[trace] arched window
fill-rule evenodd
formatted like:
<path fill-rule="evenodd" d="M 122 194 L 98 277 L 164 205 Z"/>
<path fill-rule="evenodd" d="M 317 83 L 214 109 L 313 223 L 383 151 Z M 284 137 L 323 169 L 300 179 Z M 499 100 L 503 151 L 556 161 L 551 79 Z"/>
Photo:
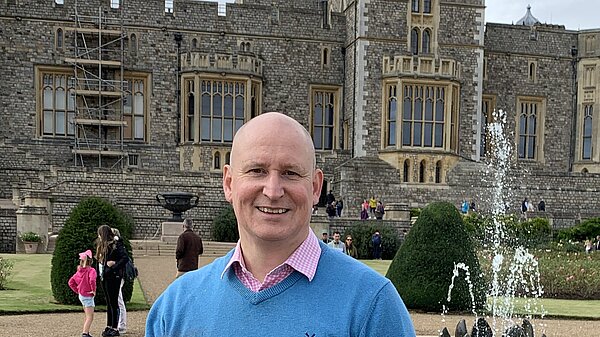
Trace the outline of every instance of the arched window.
<path fill-rule="evenodd" d="M 409 182 L 410 166 L 410 162 L 407 158 L 404 162 L 403 167 L 403 182 Z"/>
<path fill-rule="evenodd" d="M 442 161 L 437 161 L 435 171 L 435 183 L 442 183 Z"/>
<path fill-rule="evenodd" d="M 230 152 L 226 152 L 225 157 L 225 164 L 228 165 L 230 164 L 230 157 L 231 153 Z"/>
<path fill-rule="evenodd" d="M 529 80 L 533 82 L 536 82 L 536 63 L 534 62 L 530 62 L 529 67 Z"/>
<path fill-rule="evenodd" d="M 419 31 L 417 28 L 413 28 L 411 31 L 411 51 L 413 55 L 418 55 L 419 51 Z"/>
<path fill-rule="evenodd" d="M 388 90 L 388 110 L 386 124 L 387 129 L 386 146 L 396 146 L 396 128 L 398 108 L 398 99 L 396 94 L 397 86 L 395 85 L 389 85 Z"/>
<path fill-rule="evenodd" d="M 426 164 L 425 160 L 423 160 L 420 162 L 419 173 L 419 181 L 420 183 L 424 183 L 426 181 L 425 176 L 426 168 Z"/>
<path fill-rule="evenodd" d="M 216 169 L 221 169 L 221 161 L 220 152 L 218 151 L 216 151 L 213 156 L 213 168 Z"/>
<path fill-rule="evenodd" d="M 136 34 L 131 34 L 130 37 L 130 42 L 129 46 L 130 50 L 130 54 L 133 56 L 137 55 L 137 51 L 138 47 L 137 42 L 137 38 Z"/>
<path fill-rule="evenodd" d="M 56 31 L 56 49 L 62 49 L 64 45 L 64 33 L 62 29 L 60 28 L 59 27 Z"/>
<path fill-rule="evenodd" d="M 329 65 L 328 64 L 329 52 L 328 48 L 323 48 L 322 64 L 325 66 Z"/>
<path fill-rule="evenodd" d="M 187 107 L 186 111 L 187 117 L 186 121 L 187 123 L 186 141 L 195 141 L 195 130 L 194 126 L 195 112 L 195 104 L 196 106 L 195 98 L 195 90 L 194 86 L 195 82 L 192 80 L 186 80 L 185 82 L 187 94 Z"/>
<path fill-rule="evenodd" d="M 590 160 L 592 157 L 592 141 L 593 109 L 593 105 L 586 105 L 584 108 L 583 132 L 582 157 L 583 160 Z"/>
<path fill-rule="evenodd" d="M 424 54 L 428 54 L 430 53 L 430 49 L 431 33 L 429 29 L 425 29 L 423 32 L 422 41 L 422 47 L 421 47 L 423 55 Z"/>
<path fill-rule="evenodd" d="M 198 45 L 198 40 L 195 38 L 193 38 L 192 41 L 192 49 L 197 49 Z"/>

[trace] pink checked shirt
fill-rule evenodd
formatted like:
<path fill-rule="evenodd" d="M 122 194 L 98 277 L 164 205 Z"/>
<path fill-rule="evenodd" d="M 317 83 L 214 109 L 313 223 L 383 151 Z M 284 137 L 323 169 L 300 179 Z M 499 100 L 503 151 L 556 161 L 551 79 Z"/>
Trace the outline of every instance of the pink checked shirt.
<path fill-rule="evenodd" d="M 233 266 L 235 274 L 245 287 L 254 292 L 257 292 L 274 286 L 285 279 L 295 270 L 301 273 L 307 277 L 311 282 L 316 272 L 316 271 L 321 252 L 318 239 L 311 230 L 306 238 L 303 242 L 288 258 L 288 259 L 267 274 L 263 283 L 254 277 L 246 268 L 239 240 L 230 260 L 221 274 L 221 278 L 230 267 Z"/>

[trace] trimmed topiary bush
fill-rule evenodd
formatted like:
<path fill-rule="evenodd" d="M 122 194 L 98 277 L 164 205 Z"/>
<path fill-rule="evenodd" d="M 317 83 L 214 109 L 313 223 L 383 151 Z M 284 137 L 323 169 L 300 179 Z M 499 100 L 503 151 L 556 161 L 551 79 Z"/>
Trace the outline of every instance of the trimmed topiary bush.
<path fill-rule="evenodd" d="M 358 256 L 359 259 L 370 259 L 374 257 L 372 255 L 373 247 L 371 238 L 374 232 L 379 230 L 382 240 L 382 259 L 391 260 L 395 255 L 401 243 L 398 235 L 395 229 L 385 223 L 378 221 L 357 221 L 342 234 L 342 241 L 344 241 L 347 235 L 352 235 L 353 243 L 357 248 Z"/>
<path fill-rule="evenodd" d="M 454 205 L 446 202 L 435 202 L 423 209 L 418 219 L 400 247 L 388 270 L 386 277 L 390 279 L 397 289 L 408 308 L 439 312 L 443 311 L 443 306 L 450 310 L 460 311 L 483 308 L 485 303 L 485 287 L 481 273 L 481 269 L 472 243 L 463 223 L 462 217 Z M 464 263 L 469 269 L 475 303 L 472 302 L 468 284 L 465 280 L 465 274 L 464 270 L 459 270 L 459 276 L 455 278 L 449 304 L 447 299 L 455 264 Z"/>
<path fill-rule="evenodd" d="M 595 239 L 600 233 L 600 218 L 592 218 L 586 220 L 575 226 L 567 229 L 561 230 L 558 234 L 558 240 L 570 241 L 578 241 L 583 242 L 588 239 Z"/>
<path fill-rule="evenodd" d="M 221 211 L 219 215 L 213 219 L 212 228 L 212 234 L 213 240 L 223 242 L 237 242 L 239 238 L 239 234 L 238 230 L 237 221 L 232 205 L 229 205 Z"/>
<path fill-rule="evenodd" d="M 129 256 L 133 259 L 129 240 L 131 236 L 133 225 L 132 219 L 106 200 L 96 197 L 90 197 L 83 200 L 72 210 L 58 236 L 52 259 L 51 276 L 51 284 L 53 296 L 57 302 L 65 304 L 79 304 L 78 296 L 68 287 L 68 280 L 74 274 L 79 263 L 79 253 L 89 249 L 95 254 L 96 250 L 95 241 L 97 237 L 97 228 L 101 225 L 106 224 L 119 230 Z M 133 282 L 125 282 L 123 288 L 123 297 L 127 303 L 131 298 L 133 287 Z M 101 286 L 100 278 L 98 277 L 97 285 L 96 304 L 106 304 L 105 298 Z M 96 267 L 96 260 L 94 266 Z"/>

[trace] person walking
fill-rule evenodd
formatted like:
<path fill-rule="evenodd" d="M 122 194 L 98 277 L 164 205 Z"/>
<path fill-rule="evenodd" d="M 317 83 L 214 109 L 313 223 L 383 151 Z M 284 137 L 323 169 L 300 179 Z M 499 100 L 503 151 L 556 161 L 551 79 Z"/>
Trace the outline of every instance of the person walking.
<path fill-rule="evenodd" d="M 203 252 L 203 245 L 201 237 L 193 231 L 193 222 L 191 218 L 186 218 L 183 223 L 183 233 L 178 238 L 176 250 L 177 270 L 176 278 L 177 278 L 189 271 L 198 269 L 199 254 L 200 256 Z"/>
<path fill-rule="evenodd" d="M 118 299 L 121 283 L 124 273 L 124 267 L 128 261 L 128 257 L 122 240 L 115 240 L 115 236 L 110 226 L 106 225 L 101 225 L 98 229 L 98 235 L 96 251 L 96 256 L 99 270 L 98 274 L 101 279 L 101 284 L 106 298 L 107 306 L 107 322 L 106 327 L 102 334 L 103 337 L 121 336 L 118 330 L 119 314 Z"/>
<path fill-rule="evenodd" d="M 96 292 L 96 288 L 97 272 L 92 266 L 93 259 L 91 250 L 86 250 L 85 252 L 79 253 L 79 264 L 76 273 L 69 279 L 68 284 L 73 291 L 78 294 L 78 297 L 83 306 L 84 314 L 84 319 L 82 337 L 92 337 L 90 334 L 90 328 L 93 321 L 95 304 L 94 299 Z"/>
<path fill-rule="evenodd" d="M 377 205 L 377 199 L 374 197 L 376 196 L 372 196 L 370 200 L 369 198 L 368 204 L 370 212 L 369 219 L 375 219 L 376 217 L 375 212 Z"/>
<path fill-rule="evenodd" d="M 146 321 L 145 337 L 224 336 L 313 336 L 342 335 L 350 337 L 376 337 L 381 336 L 416 337 L 410 316 L 396 289 L 390 281 L 364 264 L 344 254 L 337 253 L 318 239 L 310 227 L 311 206 L 318 202 L 323 184 L 323 172 L 316 167 L 315 149 L 311 136 L 304 127 L 292 118 L 280 113 L 263 113 L 247 122 L 236 132 L 231 149 L 231 162 L 223 167 L 223 188 L 225 199 L 233 205 L 240 236 L 237 246 L 226 255 L 193 273 L 188 273 L 172 282 L 153 304 Z M 332 299 L 344 298 L 352 305 L 340 305 L 339 300 L 314 302 L 325 294 Z"/>
<path fill-rule="evenodd" d="M 373 255 L 373 259 L 380 260 L 381 260 L 382 252 L 382 238 L 379 232 L 380 231 L 375 231 L 373 235 L 372 235 Z"/>
<path fill-rule="evenodd" d="M 343 200 L 341 199 L 336 202 L 336 209 L 337 217 L 341 217 L 342 216 L 343 206 Z"/>

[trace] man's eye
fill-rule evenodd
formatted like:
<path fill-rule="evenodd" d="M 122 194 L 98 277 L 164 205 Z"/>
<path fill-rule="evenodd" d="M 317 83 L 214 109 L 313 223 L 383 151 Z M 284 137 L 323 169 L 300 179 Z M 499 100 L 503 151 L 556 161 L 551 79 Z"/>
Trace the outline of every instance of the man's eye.
<path fill-rule="evenodd" d="M 291 176 L 298 176 L 299 174 L 293 171 L 285 171 L 284 175 Z"/>
<path fill-rule="evenodd" d="M 247 172 L 252 173 L 259 174 L 264 172 L 264 170 L 260 168 L 255 168 L 251 169 Z"/>

